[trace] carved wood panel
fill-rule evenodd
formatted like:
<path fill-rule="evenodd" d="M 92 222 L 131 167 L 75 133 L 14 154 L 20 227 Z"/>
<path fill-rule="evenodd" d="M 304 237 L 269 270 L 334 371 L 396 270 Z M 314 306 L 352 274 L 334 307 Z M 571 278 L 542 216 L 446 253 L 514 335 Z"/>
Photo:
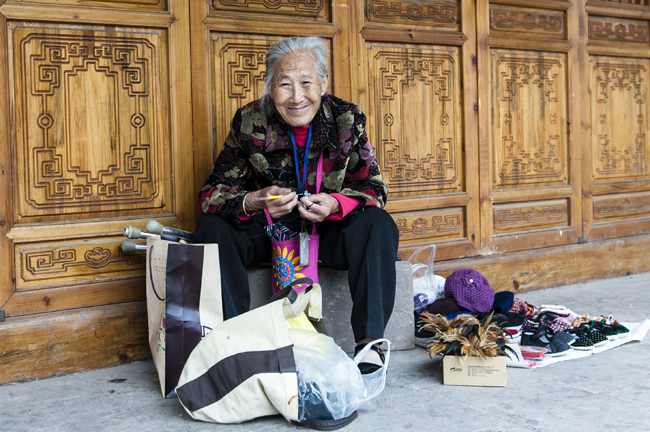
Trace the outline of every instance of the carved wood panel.
<path fill-rule="evenodd" d="M 511 187 L 519 185 L 547 185 L 568 183 L 568 168 L 566 59 L 564 54 L 538 53 L 515 51 L 493 50 L 491 54 L 491 81 L 493 123 L 491 147 L 493 151 L 493 182 L 494 186 Z"/>
<path fill-rule="evenodd" d="M 635 20 L 609 18 L 593 16 L 589 16 L 589 37 L 591 41 L 608 41 L 616 43 L 623 42 L 633 42 L 647 44 L 650 39 L 650 28 L 648 22 Z"/>
<path fill-rule="evenodd" d="M 649 145 L 646 135 L 648 127 L 648 81 L 650 77 L 650 61 L 646 59 L 634 59 L 612 58 L 592 56 L 590 60 L 591 130 L 592 173 L 594 181 L 600 181 L 650 178 L 648 163 Z"/>
<path fill-rule="evenodd" d="M 385 0 L 366 0 L 366 18 L 368 22 L 388 23 L 393 25 L 424 26 L 428 28 L 445 29 L 450 29 L 457 30 L 459 27 L 459 7 L 458 2 L 452 1 L 407 1 Z"/>
<path fill-rule="evenodd" d="M 523 35 L 533 35 L 537 37 L 541 36 L 556 39 L 562 39 L 566 38 L 566 21 L 565 12 L 539 9 L 528 9 L 499 5 L 498 3 L 490 6 L 490 33 L 519 33 Z"/>
<path fill-rule="evenodd" d="M 137 9 L 146 10 L 166 10 L 167 6 L 168 0 L 81 0 L 19 0 L 23 3 L 43 4 L 64 5 L 78 6 L 81 2 L 88 6 L 98 6 L 112 8 Z"/>
<path fill-rule="evenodd" d="M 642 5 L 646 6 L 650 4 L 650 0 L 601 0 L 599 1 L 604 1 L 613 4 L 619 4 L 638 5 Z"/>
<path fill-rule="evenodd" d="M 33 216 L 51 216 L 73 214 L 96 218 L 99 213 L 118 210 L 148 210 L 156 213 L 165 210 L 170 200 L 169 182 L 170 159 L 165 99 L 162 92 L 161 79 L 165 80 L 162 33 L 155 31 L 110 32 L 28 27 L 18 25 L 13 28 L 17 157 L 19 169 L 17 180 L 17 219 Z"/>
<path fill-rule="evenodd" d="M 211 5 L 212 9 L 211 14 L 218 15 L 223 11 L 254 13 L 269 15 L 284 15 L 301 18 L 308 18 L 315 19 L 319 21 L 329 21 L 330 17 L 331 2 L 327 0 L 213 0 Z"/>
<path fill-rule="evenodd" d="M 630 194 L 615 196 L 605 196 L 594 198 L 593 203 L 593 215 L 595 223 L 600 223 L 633 218 L 650 217 L 650 195 L 646 193 L 644 194 Z"/>
<path fill-rule="evenodd" d="M 230 123 L 236 111 L 245 104 L 260 98 L 264 85 L 266 52 L 270 46 L 281 38 L 250 39 L 239 36 L 228 36 L 213 34 L 212 39 L 213 80 L 215 93 L 214 106 L 216 124 L 225 126 L 217 128 L 216 143 L 217 155 L 222 147 L 230 128 Z"/>
<path fill-rule="evenodd" d="M 400 245 L 416 244 L 454 239 L 460 239 L 466 236 L 465 231 L 465 212 L 464 208 L 451 208 L 441 210 L 422 212 L 417 212 L 409 214 L 392 214 L 399 231 Z"/>
<path fill-rule="evenodd" d="M 493 212 L 493 229 L 495 234 L 501 234 L 515 232 L 521 232 L 558 227 L 565 227 L 569 225 L 568 217 L 569 213 L 567 200 L 556 200 L 554 201 L 495 205 Z"/>
<path fill-rule="evenodd" d="M 371 100 L 368 118 L 374 120 L 368 124 L 373 129 L 374 144 L 377 149 L 383 178 L 389 183 L 392 196 L 410 196 L 414 195 L 459 192 L 464 190 L 461 110 L 462 94 L 460 87 L 459 50 L 455 48 L 432 47 L 413 49 L 389 46 L 369 45 L 368 50 L 369 88 Z"/>
<path fill-rule="evenodd" d="M 15 246 L 16 262 L 16 287 L 17 291 L 28 289 L 41 288 L 54 285 L 81 283 L 89 280 L 98 281 L 112 279 L 117 277 L 142 276 L 145 266 L 144 253 L 122 254 L 120 247 L 123 237 L 113 237 L 97 241 L 90 240 L 55 242 L 29 243 L 20 244 Z"/>

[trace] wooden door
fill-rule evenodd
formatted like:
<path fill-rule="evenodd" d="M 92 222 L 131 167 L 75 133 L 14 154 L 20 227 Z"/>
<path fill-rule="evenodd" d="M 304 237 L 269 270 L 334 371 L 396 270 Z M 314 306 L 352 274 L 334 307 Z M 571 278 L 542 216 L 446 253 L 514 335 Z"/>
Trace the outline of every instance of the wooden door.
<path fill-rule="evenodd" d="M 362 76 L 359 80 L 358 102 L 366 106 L 372 122 L 370 126 L 383 176 L 390 187 L 387 209 L 396 221 L 400 234 L 400 254 L 407 259 L 414 249 L 422 244 L 433 243 L 437 245 L 437 260 L 476 255 L 479 247 L 478 168 L 478 149 L 475 130 L 477 117 L 475 19 L 474 11 L 470 2 L 449 2 L 379 1 L 369 0 L 357 6 L 358 26 L 357 43 L 361 48 Z"/>
<path fill-rule="evenodd" d="M 108 1 L 42 0 L 3 3 L 0 9 L 0 69 L 2 120 L 0 143 L 1 186 L 0 247 L 0 307 L 8 317 L 126 302 L 144 299 L 144 260 L 141 254 L 124 255 L 119 248 L 124 226 L 133 225 L 142 228 L 150 218 L 172 226 L 192 225 L 194 219 L 191 136 L 189 30 L 189 8 L 187 0 L 124 0 Z"/>
<path fill-rule="evenodd" d="M 474 130 L 476 113 L 474 10 L 457 2 L 438 2 L 390 1 L 390 8 L 385 1 L 324 0 L 308 1 L 249 1 L 215 0 L 198 3 L 199 7 L 192 7 L 192 34 L 194 129 L 196 143 L 195 162 L 196 168 L 195 186 L 200 189 L 227 134 L 230 120 L 238 107 L 260 96 L 266 49 L 277 40 L 295 35 L 319 35 L 329 41 L 332 49 L 331 93 L 360 105 L 367 116 L 369 137 L 375 147 L 384 178 L 391 188 L 387 209 L 393 216 L 400 230 L 401 253 L 406 256 L 419 244 L 440 242 L 438 257 L 449 258 L 476 254 L 478 247 L 478 185 L 477 178 L 478 156 Z"/>
<path fill-rule="evenodd" d="M 585 34 L 586 51 L 584 57 L 585 70 L 584 77 L 589 93 L 584 105 L 590 107 L 589 121 L 592 127 L 584 143 L 586 157 L 582 174 L 585 183 L 584 204 L 585 237 L 588 241 L 647 233 L 650 229 L 650 143 L 648 137 L 650 114 L 648 107 L 650 100 L 650 34 L 649 27 L 650 9 L 648 0 L 639 0 L 628 4 L 610 1 L 588 1 L 585 10 L 585 20 L 587 27 Z"/>
<path fill-rule="evenodd" d="M 525 2 L 506 0 L 477 2 L 477 18 L 480 110 L 479 135 L 481 158 L 481 217 L 482 255 L 576 243 L 582 232 L 581 208 L 580 139 L 579 128 L 582 110 L 578 16 L 581 12 L 580 1 L 551 0 L 543 2 Z"/>

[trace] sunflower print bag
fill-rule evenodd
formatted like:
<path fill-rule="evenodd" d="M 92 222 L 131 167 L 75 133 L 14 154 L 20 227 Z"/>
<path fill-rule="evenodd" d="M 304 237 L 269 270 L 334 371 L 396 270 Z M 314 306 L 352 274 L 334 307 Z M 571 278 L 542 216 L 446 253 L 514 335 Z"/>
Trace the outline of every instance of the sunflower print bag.
<path fill-rule="evenodd" d="M 273 294 L 288 286 L 296 279 L 307 278 L 311 279 L 314 283 L 318 283 L 318 262 L 319 236 L 316 232 L 314 223 L 309 239 L 309 264 L 305 266 L 300 266 L 300 238 L 298 237 L 286 240 L 276 240 L 271 237 L 272 253 L 272 265 L 273 273 L 272 290 Z M 293 287 L 298 292 L 303 290 L 310 284 L 298 284 Z M 270 227 L 274 226 L 271 217 L 265 209 L 265 214 Z"/>

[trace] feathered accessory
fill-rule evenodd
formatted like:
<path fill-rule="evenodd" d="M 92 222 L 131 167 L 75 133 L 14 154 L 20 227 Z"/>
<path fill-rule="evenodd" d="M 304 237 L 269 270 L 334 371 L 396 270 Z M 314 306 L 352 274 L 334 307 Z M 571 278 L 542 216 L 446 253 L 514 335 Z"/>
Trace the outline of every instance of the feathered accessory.
<path fill-rule="evenodd" d="M 505 350 L 515 351 L 507 345 L 507 341 L 503 335 L 502 330 L 492 319 L 492 313 L 480 321 L 474 316 L 467 314 L 459 315 L 450 321 L 445 316 L 424 312 L 419 316 L 424 324 L 421 329 L 435 334 L 427 343 L 427 350 L 430 356 L 441 354 L 459 356 L 465 358 L 469 356 L 480 357 L 484 359 L 501 355 L 506 355 Z"/>

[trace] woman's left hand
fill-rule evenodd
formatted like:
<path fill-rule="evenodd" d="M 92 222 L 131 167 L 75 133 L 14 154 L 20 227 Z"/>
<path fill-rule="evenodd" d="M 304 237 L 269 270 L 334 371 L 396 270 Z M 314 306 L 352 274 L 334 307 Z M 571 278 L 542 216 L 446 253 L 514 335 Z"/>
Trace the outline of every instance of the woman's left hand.
<path fill-rule="evenodd" d="M 314 222 L 321 222 L 330 215 L 341 211 L 340 205 L 337 199 L 326 193 L 321 193 L 317 194 L 312 194 L 301 199 L 300 203 L 297 207 L 300 215 L 305 219 Z"/>

